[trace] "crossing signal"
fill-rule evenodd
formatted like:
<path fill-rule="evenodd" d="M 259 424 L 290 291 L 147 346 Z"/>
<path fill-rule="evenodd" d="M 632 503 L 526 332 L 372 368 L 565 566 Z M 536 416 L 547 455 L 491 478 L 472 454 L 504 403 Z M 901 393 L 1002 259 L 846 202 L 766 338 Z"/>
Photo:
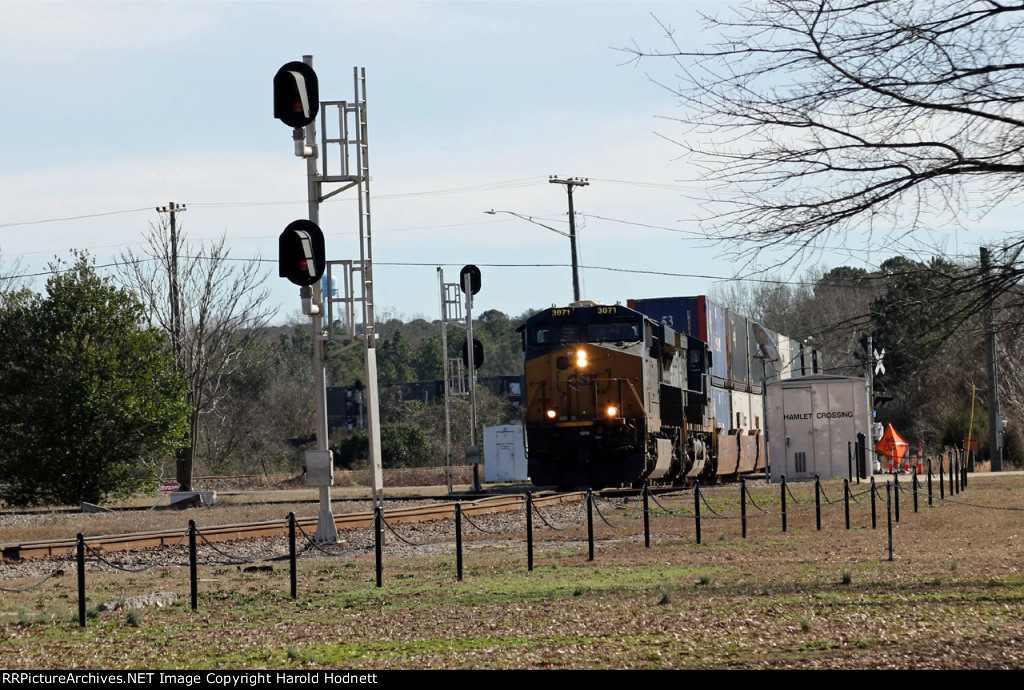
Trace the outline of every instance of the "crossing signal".
<path fill-rule="evenodd" d="M 313 222 L 306 220 L 296 220 L 289 224 L 279 237 L 279 275 L 300 286 L 309 286 L 315 284 L 322 276 L 326 267 L 324 237 L 320 228 Z"/>
<path fill-rule="evenodd" d="M 276 74 L 273 81 L 274 95 L 274 117 L 293 128 L 301 128 L 310 124 L 317 116 L 319 109 L 318 77 L 312 67 L 302 62 L 295 61 L 283 65 Z"/>

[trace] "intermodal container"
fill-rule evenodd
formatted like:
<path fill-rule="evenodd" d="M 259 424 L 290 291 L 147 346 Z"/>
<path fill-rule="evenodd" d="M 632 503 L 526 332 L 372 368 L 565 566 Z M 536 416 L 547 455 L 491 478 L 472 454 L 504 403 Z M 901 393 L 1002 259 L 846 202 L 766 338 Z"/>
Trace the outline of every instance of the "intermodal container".
<path fill-rule="evenodd" d="M 713 385 L 722 386 L 726 384 L 728 365 L 726 347 L 726 324 L 724 308 L 705 296 L 629 299 L 627 303 L 628 307 L 667 325 L 675 331 L 688 334 L 708 344 L 712 354 L 710 370 Z"/>

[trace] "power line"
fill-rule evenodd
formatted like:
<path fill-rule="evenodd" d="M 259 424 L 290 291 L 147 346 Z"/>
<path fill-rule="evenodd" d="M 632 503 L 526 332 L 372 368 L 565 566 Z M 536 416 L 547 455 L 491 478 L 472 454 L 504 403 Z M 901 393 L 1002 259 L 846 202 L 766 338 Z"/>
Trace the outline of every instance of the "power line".
<path fill-rule="evenodd" d="M 374 199 L 394 199 L 482 192 L 531 186 L 549 178 L 541 176 L 496 181 L 477 185 L 376 195 Z M 80 220 L 123 214 L 151 211 L 151 206 L 144 207 L 92 213 L 61 217 L 0 223 L 0 228 L 16 227 L 29 225 Z M 219 202 L 193 202 L 189 206 L 211 208 L 256 207 L 268 206 L 308 204 L 308 200 L 290 200 Z M 682 188 L 673 185 L 619 180 L 600 180 L 604 182 L 674 190 Z M 336 199 L 340 201 L 351 201 L 351 199 Z"/>
<path fill-rule="evenodd" d="M 79 220 L 107 216 L 140 212 L 153 210 L 153 206 L 149 206 L 142 208 L 138 208 L 96 213 L 65 217 L 13 222 L 14 223 L 0 223 L 0 228 L 14 227 L 21 226 L 57 222 Z"/>

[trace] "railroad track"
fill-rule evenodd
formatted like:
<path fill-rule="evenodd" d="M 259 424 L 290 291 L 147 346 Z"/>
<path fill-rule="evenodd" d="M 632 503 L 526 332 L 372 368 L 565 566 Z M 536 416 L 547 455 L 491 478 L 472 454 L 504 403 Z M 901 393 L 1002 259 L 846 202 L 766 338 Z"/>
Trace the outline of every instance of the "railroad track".
<path fill-rule="evenodd" d="M 84 537 L 88 547 L 109 552 L 144 549 L 178 544 L 186 533 L 185 529 L 178 529 Z M 204 539 L 210 542 L 222 542 L 276 536 L 287 526 L 286 518 L 267 521 L 202 527 L 201 531 Z M 63 557 L 76 547 L 77 539 L 69 538 L 0 545 L 0 562 Z M 446 519 L 454 513 L 456 502 L 447 501 L 439 503 L 415 507 L 384 509 L 385 520 L 391 525 L 417 523 Z M 522 495 L 505 495 L 461 502 L 462 513 L 472 516 L 521 510 L 526 498 Z M 335 514 L 335 522 L 339 531 L 364 529 L 372 524 L 373 512 Z M 563 494 L 535 494 L 532 501 L 539 507 L 554 505 L 563 502 L 580 500 L 581 493 Z M 307 532 L 315 531 L 318 518 L 314 517 L 296 518 L 296 524 Z"/>

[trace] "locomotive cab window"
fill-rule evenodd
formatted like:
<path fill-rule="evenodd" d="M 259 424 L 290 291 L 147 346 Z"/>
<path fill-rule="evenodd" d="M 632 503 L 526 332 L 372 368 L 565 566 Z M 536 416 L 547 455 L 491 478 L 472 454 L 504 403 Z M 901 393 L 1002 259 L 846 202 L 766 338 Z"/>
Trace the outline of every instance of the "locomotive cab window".
<path fill-rule="evenodd" d="M 626 322 L 614 323 L 608 323 L 590 324 L 587 328 L 587 338 L 588 342 L 635 342 L 640 340 L 639 324 L 635 322 Z"/>
<path fill-rule="evenodd" d="M 546 345 L 579 342 L 578 325 L 566 325 L 542 326 L 532 330 L 530 343 L 536 345 Z"/>
<path fill-rule="evenodd" d="M 541 324 L 527 330 L 527 354 L 533 356 L 540 355 L 564 344 L 575 343 L 579 342 L 579 327 L 575 324 Z"/>

